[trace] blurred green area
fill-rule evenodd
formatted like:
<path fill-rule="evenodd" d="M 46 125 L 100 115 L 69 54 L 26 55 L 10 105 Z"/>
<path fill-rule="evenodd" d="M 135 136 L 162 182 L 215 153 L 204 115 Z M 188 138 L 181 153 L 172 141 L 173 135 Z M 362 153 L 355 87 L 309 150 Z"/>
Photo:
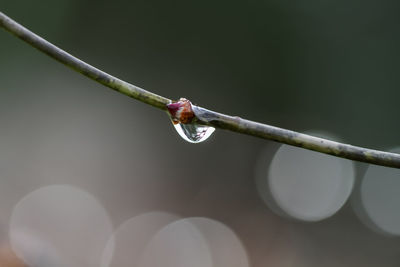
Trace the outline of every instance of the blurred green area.
<path fill-rule="evenodd" d="M 380 149 L 398 146 L 400 126 L 398 122 L 400 91 L 400 65 L 399 2 L 386 0 L 318 1 L 163 1 L 155 0 L 121 1 L 89 1 L 67 0 L 18 1 L 2 0 L 1 11 L 43 37 L 88 63 L 127 81 L 161 95 L 174 99 L 185 97 L 200 105 L 217 111 L 299 131 L 312 130 L 326 131 L 352 144 Z M 164 114 L 101 86 L 73 72 L 7 33 L 0 30 L 0 118 L 2 159 L 7 171 L 0 174 L 13 181 L 7 188 L 16 194 L 2 204 L 4 222 L 18 198 L 40 185 L 59 182 L 76 184 L 96 194 L 110 211 L 113 220 L 117 223 L 138 211 L 157 208 L 169 209 L 188 215 L 214 216 L 231 224 L 241 235 L 256 266 L 262 266 L 262 240 L 243 222 L 235 219 L 239 211 L 245 213 L 252 209 L 270 214 L 264 221 L 273 218 L 288 226 L 311 242 L 321 243 L 318 256 L 307 255 L 319 267 L 323 258 L 344 257 L 343 265 L 324 265 L 329 266 L 373 266 L 384 256 L 383 266 L 395 266 L 394 241 L 375 234 L 362 227 L 348 207 L 329 222 L 305 225 L 278 219 L 265 208 L 257 196 L 253 178 L 253 168 L 260 152 L 269 142 L 227 132 L 219 131 L 205 144 L 189 145 L 179 139 Z M 155 196 L 146 202 L 138 202 L 135 193 L 139 189 Z M 61 177 L 39 178 L 51 168 Z M 212 188 L 211 193 L 196 199 L 204 188 Z M 363 255 L 363 244 L 376 254 Z M 89 171 L 97 170 L 83 179 L 85 164 Z M 349 256 L 351 246 L 359 252 Z M 71 160 L 82 150 L 78 161 Z M 25 177 L 26 172 L 33 174 L 34 178 Z M 132 180 L 132 176 L 141 176 L 139 180 Z M 377 246 L 390 248 L 386 252 Z M 349 239 L 343 248 L 343 239 Z"/>
<path fill-rule="evenodd" d="M 312 128 L 329 130 L 355 144 L 385 148 L 397 142 L 398 127 L 396 123 L 399 76 L 399 64 L 398 5 L 397 1 L 309 1 L 305 2 L 279 1 L 250 1 L 246 3 L 221 1 L 131 1 L 67 1 L 17 2 L 4 0 L 3 11 L 46 38 L 87 61 L 131 82 L 171 98 L 187 97 L 204 106 L 266 122 L 302 130 Z M 4 45 L 2 59 L 6 62 L 21 58 L 37 56 L 34 51 L 25 50 L 24 45 L 7 37 L 2 37 Z"/>

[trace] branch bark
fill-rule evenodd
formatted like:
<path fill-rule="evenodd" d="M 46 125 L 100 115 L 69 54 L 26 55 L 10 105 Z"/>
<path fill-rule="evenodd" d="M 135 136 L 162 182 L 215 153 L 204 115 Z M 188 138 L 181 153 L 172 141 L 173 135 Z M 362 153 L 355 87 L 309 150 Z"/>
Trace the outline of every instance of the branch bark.
<path fill-rule="evenodd" d="M 307 149 L 348 159 L 373 164 L 396 168 L 400 168 L 400 154 L 393 153 L 375 150 L 332 141 L 317 137 L 248 120 L 219 113 L 197 106 L 193 106 L 194 111 L 198 123 L 253 136 Z M 71 55 L 59 48 L 27 29 L 4 14 L 0 12 L 0 26 L 32 46 L 56 60 L 93 80 L 121 93 L 157 108 L 167 110 L 166 105 L 173 102 L 169 99 L 158 95 L 126 82 L 94 67 Z"/>

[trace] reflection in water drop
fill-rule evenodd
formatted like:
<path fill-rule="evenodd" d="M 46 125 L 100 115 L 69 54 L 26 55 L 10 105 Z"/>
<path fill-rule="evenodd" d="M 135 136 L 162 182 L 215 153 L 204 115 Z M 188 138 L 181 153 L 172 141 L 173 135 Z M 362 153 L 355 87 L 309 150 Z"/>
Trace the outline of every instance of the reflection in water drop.
<path fill-rule="evenodd" d="M 202 142 L 208 139 L 212 134 L 215 130 L 215 128 L 207 126 L 195 124 L 193 123 L 188 124 L 176 123 L 178 124 L 174 124 L 174 126 L 179 135 L 186 141 L 192 143 L 197 143 Z"/>
<path fill-rule="evenodd" d="M 258 186 L 262 186 L 259 190 L 263 199 L 268 201 L 272 200 L 274 208 L 280 208 L 278 213 L 283 213 L 287 216 L 306 221 L 318 221 L 326 218 L 337 212 L 344 204 L 348 198 L 352 190 L 355 177 L 353 163 L 350 161 L 328 155 L 285 145 L 282 145 L 276 153 L 269 167 L 264 165 L 259 174 L 262 179 L 269 179 L 263 183 L 258 182 Z M 268 194 L 270 198 L 263 196 Z"/>
<path fill-rule="evenodd" d="M 400 213 L 399 209 L 400 201 L 400 170 L 393 168 L 381 167 L 383 166 L 370 165 L 367 170 L 361 184 L 360 190 L 361 200 L 361 207 L 367 216 L 363 222 L 379 232 L 394 235 L 400 235 Z M 395 153 L 400 153 L 400 148 L 389 150 Z"/>
<path fill-rule="evenodd" d="M 82 190 L 68 185 L 54 185 L 44 187 L 30 193 L 18 202 L 14 208 L 10 221 L 9 234 L 11 245 L 16 255 L 30 266 L 99 266 L 101 256 L 107 241 L 113 230 L 110 220 L 105 210 L 94 197 Z"/>

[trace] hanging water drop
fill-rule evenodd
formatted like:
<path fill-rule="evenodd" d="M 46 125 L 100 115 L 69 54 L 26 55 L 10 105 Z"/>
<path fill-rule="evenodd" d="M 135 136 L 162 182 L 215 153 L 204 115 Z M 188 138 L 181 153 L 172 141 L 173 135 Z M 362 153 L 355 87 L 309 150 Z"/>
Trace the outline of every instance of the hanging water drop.
<path fill-rule="evenodd" d="M 215 130 L 215 129 L 216 128 L 207 126 L 195 124 L 188 124 L 176 123 L 178 124 L 174 124 L 174 126 L 179 135 L 186 141 L 190 142 L 191 143 L 198 143 L 204 141 L 210 137 Z"/>
<path fill-rule="evenodd" d="M 197 143 L 202 142 L 208 139 L 212 134 L 215 130 L 215 128 L 210 126 L 202 125 L 196 123 L 195 115 L 193 111 L 191 102 L 185 98 L 181 98 L 179 101 L 172 103 L 168 104 L 167 107 L 170 116 L 176 130 L 181 137 L 186 141 L 193 143 Z"/>

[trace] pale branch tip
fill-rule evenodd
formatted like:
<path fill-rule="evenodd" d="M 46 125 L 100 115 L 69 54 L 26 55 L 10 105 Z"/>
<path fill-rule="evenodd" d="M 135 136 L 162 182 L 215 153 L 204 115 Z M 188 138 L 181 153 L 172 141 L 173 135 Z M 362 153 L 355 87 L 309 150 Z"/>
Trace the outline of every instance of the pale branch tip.
<path fill-rule="evenodd" d="M 362 162 L 396 168 L 400 168 L 400 154 L 381 151 L 354 146 L 304 134 L 236 117 L 230 116 L 205 109 L 194 105 L 193 109 L 198 123 L 262 138 L 319 152 L 339 157 Z M 96 81 L 112 89 L 145 103 L 163 110 L 167 110 L 167 104 L 173 102 L 169 99 L 158 95 L 126 82 L 108 74 L 92 66 L 73 56 L 42 38 L 24 27 L 1 12 L 0 13 L 0 26 L 32 46 L 56 60 L 91 79 Z"/>

